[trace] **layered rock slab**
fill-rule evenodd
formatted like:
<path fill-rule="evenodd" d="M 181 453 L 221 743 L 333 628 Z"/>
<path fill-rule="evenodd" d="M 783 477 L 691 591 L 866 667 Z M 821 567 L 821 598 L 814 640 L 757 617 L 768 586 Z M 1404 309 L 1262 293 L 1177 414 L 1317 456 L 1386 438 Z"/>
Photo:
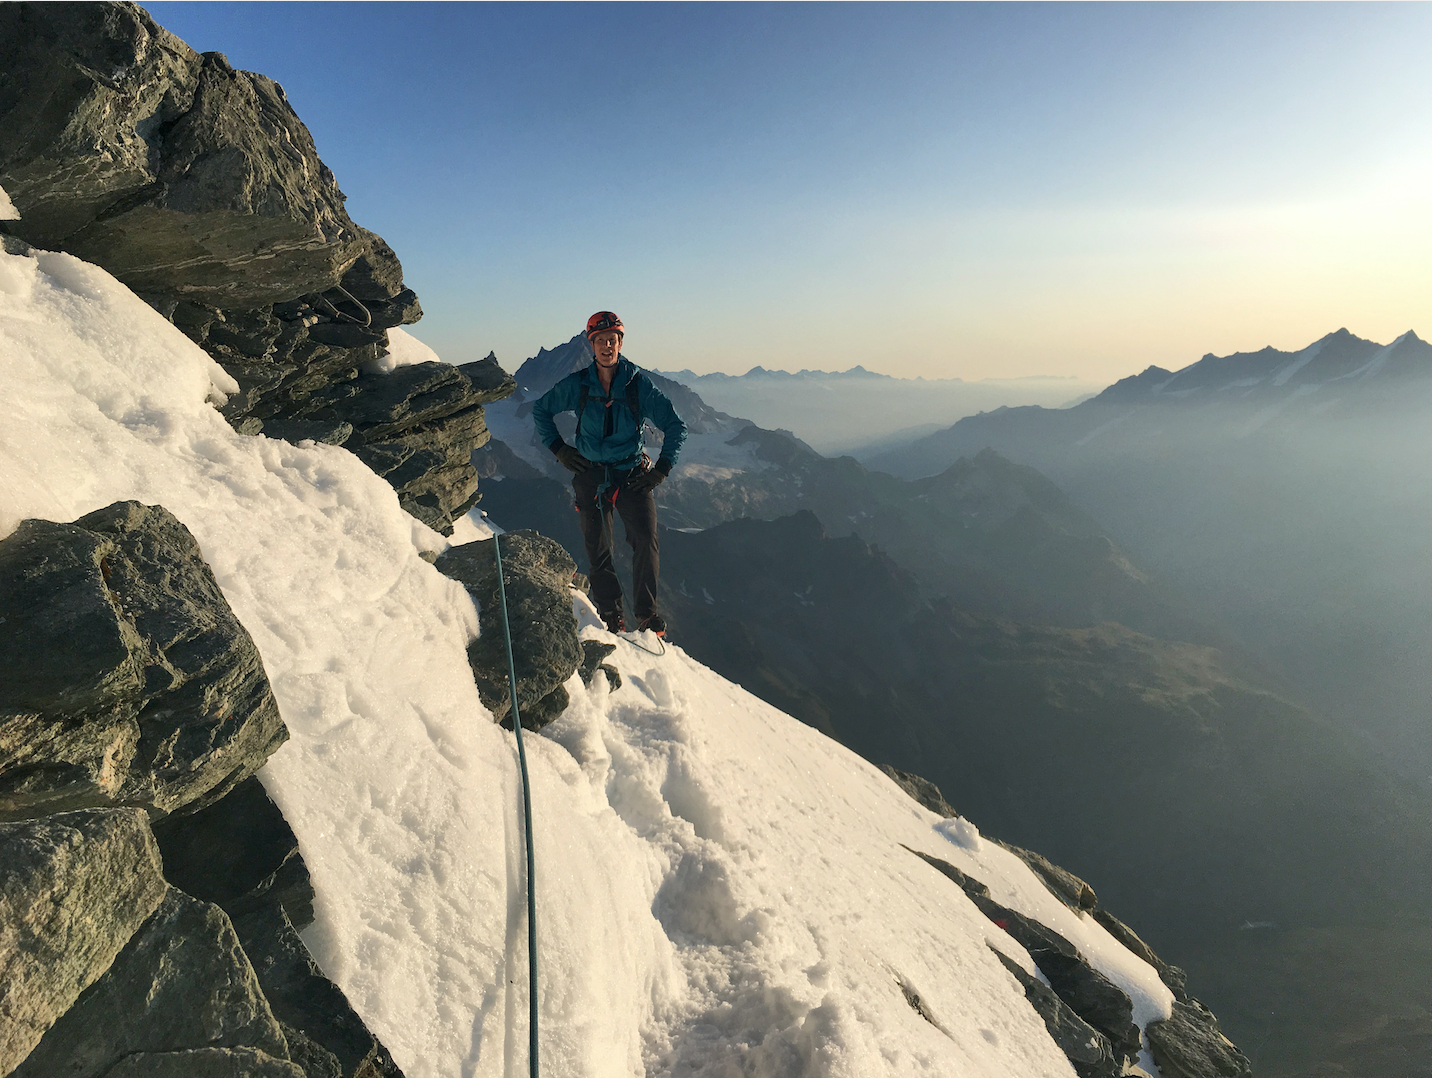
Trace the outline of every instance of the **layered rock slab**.
<path fill-rule="evenodd" d="M 145 807 L 156 817 L 210 803 L 257 770 L 287 737 L 254 642 L 232 613 L 189 530 L 164 508 L 122 501 L 67 525 L 28 519 L 0 544 L 0 612 L 8 630 L 0 638 L 0 818 L 17 819 L 70 808 L 127 804 Z"/>
<path fill-rule="evenodd" d="M 289 1048 L 227 915 L 217 907 L 171 889 L 155 911 L 123 949 L 110 967 L 47 1032 L 36 1047 L 12 1074 L 16 1078 L 99 1078 L 117 1063 L 136 1052 L 159 1053 L 208 1048 L 249 1048 L 283 1061 Z"/>
<path fill-rule="evenodd" d="M 0 90 L 0 176 L 22 219 L 11 228 L 35 246 L 64 250 L 105 267 L 137 292 L 174 291 L 211 306 L 250 308 L 333 287 L 369 244 L 342 207 L 344 197 L 279 85 L 261 75 L 234 70 L 220 53 L 198 54 L 132 3 L 18 3 L 0 9 L 0 35 L 7 57 Z"/>
<path fill-rule="evenodd" d="M 390 246 L 349 219 L 335 178 L 318 157 L 311 136 L 277 83 L 259 74 L 235 70 L 220 53 L 198 54 L 132 3 L 5 4 L 0 10 L 0 181 L 21 214 L 0 229 L 43 248 L 67 251 L 113 272 L 208 353 L 240 384 L 221 409 L 237 431 L 295 440 L 309 438 L 349 448 L 394 485 L 405 510 L 446 535 L 477 500 L 477 476 L 469 457 L 488 440 L 481 404 L 509 393 L 515 384 L 492 360 L 418 375 L 442 386 L 414 386 L 412 373 L 379 373 L 389 329 L 417 321 L 423 313 Z"/>
<path fill-rule="evenodd" d="M 159 854 L 143 813 L 133 808 L 60 813 L 38 820 L 0 824 L 0 1074 L 7 1074 L 37 1046 L 44 1034 L 106 970 L 167 894 Z"/>

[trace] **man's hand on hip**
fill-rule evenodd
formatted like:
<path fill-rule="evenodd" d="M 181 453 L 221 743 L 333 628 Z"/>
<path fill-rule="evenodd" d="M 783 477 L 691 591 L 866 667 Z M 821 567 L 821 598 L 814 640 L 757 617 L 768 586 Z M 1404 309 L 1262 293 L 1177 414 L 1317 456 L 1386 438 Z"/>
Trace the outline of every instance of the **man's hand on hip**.
<path fill-rule="evenodd" d="M 566 468 L 576 474 L 584 473 L 592 467 L 592 462 L 579 453 L 575 447 L 563 444 L 555 452 L 558 461 Z"/>
<path fill-rule="evenodd" d="M 633 474 L 627 480 L 625 486 L 631 491 L 639 494 L 654 490 L 659 485 L 667 478 L 667 470 L 660 464 L 644 471 Z"/>

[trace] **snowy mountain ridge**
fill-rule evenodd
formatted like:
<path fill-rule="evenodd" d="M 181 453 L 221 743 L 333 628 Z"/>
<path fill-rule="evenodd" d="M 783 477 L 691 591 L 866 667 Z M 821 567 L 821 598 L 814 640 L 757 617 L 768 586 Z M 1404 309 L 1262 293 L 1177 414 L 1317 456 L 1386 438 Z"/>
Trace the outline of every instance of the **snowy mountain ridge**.
<path fill-rule="evenodd" d="M 2 534 L 28 516 L 67 520 L 123 497 L 166 506 L 193 531 L 228 600 L 257 643 L 292 738 L 260 775 L 297 834 L 319 897 L 306 942 L 409 1076 L 515 1073 L 525 1054 L 521 839 L 512 742 L 479 703 L 464 650 L 479 628 L 471 599 L 420 557 L 449 543 L 402 511 L 393 490 L 342 448 L 237 434 L 209 404 L 233 386 L 203 351 L 106 273 L 66 254 L 0 255 L 0 360 L 8 385 L 0 428 Z M 1169 1015 L 1174 996 L 1153 971 L 1090 918 L 1065 907 L 1017 857 L 981 838 L 968 820 L 944 821 L 916 804 L 870 764 L 699 666 L 674 647 L 660 660 L 619 644 L 620 690 L 571 683 L 572 707 L 532 744 L 544 1045 L 549 1074 L 645 1073 L 1067 1075 L 1072 1068 L 991 946 L 1034 974 L 1029 954 L 975 908 L 961 890 L 901 846 L 934 855 L 988 886 L 994 900 L 1057 930 L 1131 997 L 1139 1024 Z M 602 634 L 589 607 L 576 596 L 584 637 Z M 469 520 L 454 540 L 483 536 Z"/>
<path fill-rule="evenodd" d="M 1385 345 L 1358 337 L 1343 328 L 1324 336 L 1298 352 L 1289 353 L 1269 346 L 1255 352 L 1218 356 L 1211 353 L 1175 372 L 1152 365 L 1140 374 L 1119 381 L 1092 400 L 1101 402 L 1136 401 L 1157 398 L 1170 401 L 1211 394 L 1239 397 L 1267 395 L 1276 390 L 1298 395 L 1376 379 L 1424 378 L 1432 374 L 1432 349 L 1410 329 Z"/>

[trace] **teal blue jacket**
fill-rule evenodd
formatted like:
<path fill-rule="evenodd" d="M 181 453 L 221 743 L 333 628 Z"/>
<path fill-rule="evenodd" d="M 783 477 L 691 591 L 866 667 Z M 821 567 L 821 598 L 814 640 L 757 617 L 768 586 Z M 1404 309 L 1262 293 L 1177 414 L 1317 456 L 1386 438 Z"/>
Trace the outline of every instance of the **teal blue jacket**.
<path fill-rule="evenodd" d="M 587 398 L 583 414 L 579 415 L 575 449 L 590 461 L 620 469 L 636 466 L 643 452 L 643 426 L 647 420 L 662 431 L 664 438 L 659 465 L 665 473 L 674 467 L 688 430 L 666 395 L 655 386 L 648 375 L 623 356 L 613 376 L 610 396 L 603 390 L 595 362 L 561 380 L 534 403 L 532 415 L 539 441 L 555 452 L 563 443 L 552 417 L 564 411 L 577 411 L 585 386 Z M 640 419 L 633 415 L 629 403 L 628 383 L 635 378 Z"/>

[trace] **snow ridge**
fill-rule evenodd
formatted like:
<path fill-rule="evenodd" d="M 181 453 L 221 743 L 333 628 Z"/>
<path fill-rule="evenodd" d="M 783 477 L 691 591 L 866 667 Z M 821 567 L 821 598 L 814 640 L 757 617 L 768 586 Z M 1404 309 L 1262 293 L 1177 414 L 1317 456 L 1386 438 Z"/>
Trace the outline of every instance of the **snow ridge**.
<path fill-rule="evenodd" d="M 307 944 L 410 1077 L 514 1075 L 525 1070 L 526 940 L 521 828 L 513 741 L 480 705 L 464 650 L 480 628 L 472 599 L 419 556 L 449 543 L 401 511 L 394 490 L 341 448 L 237 435 L 208 402 L 236 388 L 201 350 L 105 272 L 66 255 L 0 256 L 0 536 L 30 515 L 65 521 L 124 497 L 164 505 L 192 530 L 235 612 L 255 638 L 292 737 L 260 775 L 296 832 L 319 897 Z M 1171 996 L 1153 970 L 1055 898 L 1018 858 L 983 840 L 970 822 L 943 823 L 865 761 L 709 671 L 673 646 L 659 659 L 619 643 L 620 688 L 570 681 L 571 707 L 531 743 L 546 1069 L 556 1075 L 636 1074 L 1070 1076 L 1073 1071 L 989 945 L 1033 971 L 1028 954 L 976 910 L 958 887 L 902 847 L 927 851 L 987 883 L 994 899 L 1059 931 L 1133 998 L 1140 1023 L 1169 1014 Z M 604 636 L 590 607 L 574 594 L 584 637 Z M 489 535 L 478 517 L 461 535 Z"/>

